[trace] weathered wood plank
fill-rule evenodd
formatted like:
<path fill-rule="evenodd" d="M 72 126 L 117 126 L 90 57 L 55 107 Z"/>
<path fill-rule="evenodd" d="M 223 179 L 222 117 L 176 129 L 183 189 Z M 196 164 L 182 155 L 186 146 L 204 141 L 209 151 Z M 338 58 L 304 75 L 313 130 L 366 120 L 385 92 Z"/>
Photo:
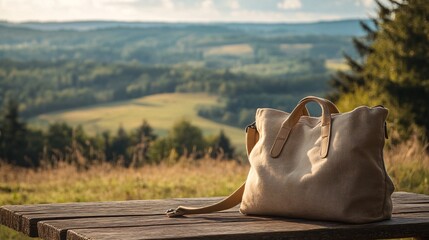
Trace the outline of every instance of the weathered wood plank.
<path fill-rule="evenodd" d="M 352 225 L 329 222 L 316 222 L 293 219 L 264 219 L 244 222 L 240 220 L 228 222 L 222 217 L 216 217 L 216 223 L 198 223 L 185 225 L 181 224 L 169 225 L 153 225 L 138 227 L 130 227 L 83 229 L 74 229 L 68 230 L 67 240 L 84 240 L 95 239 L 100 240 L 109 239 L 113 240 L 118 239 L 127 239 L 131 240 L 144 239 L 160 239 L 177 238 L 184 239 L 188 238 L 193 239 L 258 239 L 262 238 L 277 239 L 369 239 L 386 238 L 409 237 L 416 236 L 416 233 L 427 234 L 429 231 L 428 224 L 412 218 L 395 218 L 391 220 L 380 223 L 357 225 Z M 209 219 L 212 217 L 208 216 L 195 216 L 189 217 L 195 221 L 202 218 Z"/>
<path fill-rule="evenodd" d="M 157 225 L 162 226 L 171 226 L 176 225 L 186 226 L 190 224 L 209 223 L 216 223 L 221 217 L 224 222 L 243 221 L 241 222 L 258 221 L 264 220 L 263 218 L 257 217 L 245 217 L 241 215 L 236 211 L 229 211 L 225 212 L 212 214 L 207 218 L 199 218 L 197 219 L 185 217 L 181 218 L 168 218 L 164 215 L 142 216 L 109 217 L 73 219 L 67 220 L 54 220 L 42 221 L 38 223 L 38 229 L 39 237 L 46 239 L 66 239 L 66 234 L 68 229 L 91 228 L 107 228 L 130 227 L 134 227 L 153 226 Z M 269 220 L 267 217 L 265 220 Z"/>
<path fill-rule="evenodd" d="M 237 211 L 222 212 L 224 213 L 206 215 L 208 216 L 202 219 L 198 218 L 195 219 L 191 217 L 183 218 L 177 218 L 173 219 L 158 215 L 152 216 L 136 216 L 114 217 L 90 218 L 86 218 L 62 220 L 50 220 L 38 222 L 38 229 L 39 237 L 46 239 L 66 239 L 66 233 L 68 229 L 90 228 L 93 229 L 98 228 L 121 227 L 138 227 L 156 225 L 174 225 L 187 226 L 187 224 L 197 224 L 209 222 L 213 222 L 221 218 L 223 222 L 227 222 L 236 221 L 244 223 L 250 221 L 265 221 L 277 218 L 267 218 L 247 216 L 240 215 Z M 410 218 L 420 219 L 425 221 L 429 221 L 429 217 L 427 213 L 415 213 L 411 214 L 398 214 L 394 216 L 397 218 Z"/>
<path fill-rule="evenodd" d="M 193 222 L 189 220 L 194 218 L 187 218 L 171 219 L 163 217 L 159 218 L 158 215 L 151 219 L 146 217 L 144 218 L 138 217 L 132 218 L 115 218 L 107 219 L 103 218 L 99 219 L 81 219 L 73 221 L 68 220 L 46 221 L 38 222 L 40 236 L 46 239 L 65 239 L 67 229 L 78 229 L 90 223 L 91 223 L 91 229 L 101 228 L 102 229 L 114 227 L 137 227 L 171 225 L 170 228 L 173 225 L 182 227 L 186 227 L 190 222 L 193 224 L 207 223 L 198 218 L 198 220 Z M 257 218 L 253 219 L 248 216 L 243 216 L 233 211 L 233 219 L 237 222 L 241 222 L 245 223 L 248 221 L 266 221 L 271 219 Z M 222 218 L 223 222 L 231 222 L 231 216 L 215 214 L 209 214 L 205 220 L 216 219 Z M 427 205 L 417 204 L 407 204 L 396 208 L 402 212 L 410 212 L 405 210 L 408 206 L 414 208 L 412 212 L 418 211 L 417 207 L 424 207 Z M 424 214 L 417 216 L 420 218 L 428 218 L 428 214 Z M 402 216 L 406 216 L 410 217 L 410 214 L 406 215 L 402 214 Z"/>
<path fill-rule="evenodd" d="M 429 203 L 429 195 L 419 194 L 412 193 L 406 192 L 394 192 L 392 195 L 392 199 L 395 205 L 396 204 L 400 204 L 405 203 L 409 204 L 422 203 Z"/>
<path fill-rule="evenodd" d="M 79 211 L 80 210 L 88 210 L 88 208 L 93 207 L 98 209 L 103 208 L 109 208 L 116 205 L 118 209 L 142 204 L 147 205 L 157 205 L 161 202 L 168 204 L 175 204 L 190 201 L 197 204 L 199 203 L 214 202 L 218 200 L 222 199 L 222 197 L 216 197 L 212 198 L 180 198 L 166 199 L 144 200 L 138 200 L 116 201 L 94 202 L 83 202 L 61 203 L 40 204 L 22 205 L 5 205 L 1 208 L 7 208 L 17 212 L 21 212 L 23 213 L 28 212 L 35 213 L 39 212 L 43 213 L 56 212 L 63 210 L 67 211 L 70 209 Z"/>
<path fill-rule="evenodd" d="M 270 225 L 279 221 L 284 223 L 284 229 L 290 229 L 296 232 L 297 228 L 291 228 L 291 223 L 295 223 L 299 220 L 280 218 L 259 217 L 251 216 L 245 216 L 241 215 L 236 212 L 225 212 L 221 213 L 211 214 L 199 216 L 192 216 L 181 218 L 167 218 L 163 216 L 127 217 L 103 218 L 93 218 L 81 219 L 65 220 L 43 221 L 38 223 L 39 231 L 39 236 L 44 239 L 66 239 L 66 234 L 68 229 L 94 229 L 94 231 L 103 231 L 107 228 L 122 228 L 151 227 L 156 226 L 161 227 L 163 226 L 175 232 L 177 228 L 188 228 L 188 226 L 193 225 L 216 223 L 216 225 L 212 225 L 217 227 L 219 222 L 222 223 L 240 223 L 242 226 L 238 228 L 246 228 L 250 222 L 261 222 Z M 331 227 L 343 225 L 349 227 L 350 225 L 335 223 L 329 223 L 323 222 L 323 227 Z M 318 227 L 321 227 L 321 222 L 301 221 L 301 223 L 305 225 L 314 224 Z M 414 218 L 414 215 L 410 214 L 402 214 L 401 218 L 396 217 L 395 219 L 405 219 Z M 429 221 L 429 217 L 427 214 L 423 216 L 419 216 L 421 221 L 425 222 Z M 268 226 L 267 231 L 271 233 L 271 228 Z M 238 235 L 243 234 L 238 231 L 235 233 Z M 385 234 L 384 237 L 390 236 Z"/>
<path fill-rule="evenodd" d="M 178 199 L 162 200 L 141 200 L 129 201 L 53 204 L 6 206 L 0 207 L 0 223 L 31 236 L 41 236 L 47 239 L 65 239 L 68 235 L 69 239 L 87 239 L 91 237 L 99 237 L 109 239 L 117 235 L 119 239 L 147 239 L 167 238 L 177 236 L 188 238 L 208 237 L 217 238 L 221 237 L 226 239 L 241 236 L 248 238 L 262 237 L 268 235 L 280 239 L 286 236 L 301 238 L 306 235 L 311 240 L 312 233 L 318 239 L 324 236 L 341 238 L 353 232 L 362 238 L 379 238 L 417 236 L 425 236 L 429 234 L 429 196 L 402 192 L 395 192 L 392 197 L 394 204 L 394 220 L 382 222 L 383 229 L 376 225 L 369 225 L 370 229 L 359 227 L 355 229 L 349 225 L 334 223 L 302 221 L 282 218 L 267 218 L 244 216 L 237 213 L 237 207 L 226 212 L 213 214 L 171 219 L 165 217 L 163 213 L 166 209 L 180 205 L 205 205 L 219 200 L 221 198 Z M 166 233 L 166 229 L 174 230 L 175 234 L 171 236 Z M 122 231 L 130 231 L 129 235 Z M 366 235 L 365 231 L 372 234 Z M 120 238 L 120 234 L 126 234 Z M 223 231 L 219 236 L 219 231 Z M 342 228 L 337 226 L 346 226 Z"/>
<path fill-rule="evenodd" d="M 7 206 L 4 206 L 0 208 L 0 224 L 11 228 L 17 231 L 20 231 L 21 227 L 19 224 L 21 223 L 19 219 L 16 215 L 16 212 L 11 209 L 7 208 Z"/>
<path fill-rule="evenodd" d="M 180 199 L 158 200 L 142 200 L 128 201 L 106 202 L 76 203 L 52 204 L 22 205 L 7 205 L 0 208 L 1 220 L 1 224 L 32 237 L 37 237 L 37 222 L 44 220 L 65 219 L 110 216 L 130 216 L 161 215 L 165 212 L 166 208 L 184 204 L 203 205 L 213 203 L 222 198 L 195 198 L 193 199 Z"/>
<path fill-rule="evenodd" d="M 429 214 L 429 203 L 425 205 L 423 204 L 412 204 L 394 205 L 394 207 L 392 212 L 393 214 L 404 213 L 408 213 L 421 212 L 425 212 Z"/>

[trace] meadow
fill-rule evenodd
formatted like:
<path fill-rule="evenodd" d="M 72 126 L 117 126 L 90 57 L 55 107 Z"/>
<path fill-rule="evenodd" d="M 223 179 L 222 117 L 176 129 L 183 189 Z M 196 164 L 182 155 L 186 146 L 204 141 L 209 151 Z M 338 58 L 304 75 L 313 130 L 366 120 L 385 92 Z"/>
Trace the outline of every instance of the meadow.
<path fill-rule="evenodd" d="M 137 128 L 145 118 L 154 129 L 156 134 L 162 136 L 166 135 L 167 131 L 177 122 L 183 119 L 191 121 L 193 125 L 197 126 L 203 130 L 204 135 L 208 136 L 218 134 L 223 129 L 225 133 L 231 140 L 232 144 L 238 147 L 238 150 L 244 150 L 244 130 L 219 123 L 198 116 L 198 108 L 201 106 L 211 106 L 223 104 L 218 101 L 218 97 L 201 93 L 171 93 L 167 94 L 158 94 L 136 99 L 86 107 L 40 115 L 30 120 L 30 125 L 36 128 L 45 128 L 49 123 L 60 122 L 66 122 L 72 126 L 80 125 L 90 134 L 100 134 L 106 130 L 114 132 L 121 126 L 127 131 Z"/>
<path fill-rule="evenodd" d="M 205 51 L 204 54 L 205 56 L 216 55 L 234 55 L 238 56 L 242 55 L 251 54 L 253 53 L 253 48 L 248 44 L 233 44 L 231 45 L 225 45 L 217 47 L 213 47 Z"/>

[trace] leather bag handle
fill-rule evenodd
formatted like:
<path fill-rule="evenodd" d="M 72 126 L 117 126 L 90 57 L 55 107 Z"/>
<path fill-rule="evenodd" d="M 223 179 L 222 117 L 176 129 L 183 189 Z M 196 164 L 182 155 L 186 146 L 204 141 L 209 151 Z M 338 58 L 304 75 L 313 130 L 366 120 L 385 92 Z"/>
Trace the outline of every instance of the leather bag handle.
<path fill-rule="evenodd" d="M 334 103 L 327 99 L 316 97 L 312 96 L 312 97 L 317 98 L 321 100 L 323 100 L 328 104 L 329 110 L 331 114 L 336 113 L 340 113 L 339 109 L 337 107 Z M 304 112 L 303 116 L 310 116 L 308 109 L 305 107 L 303 112 Z M 305 99 L 301 99 L 299 103 L 302 103 L 300 102 L 304 100 Z"/>
<path fill-rule="evenodd" d="M 307 108 L 305 106 L 305 109 L 304 107 L 302 111 L 304 116 L 310 116 L 310 114 Z"/>
<path fill-rule="evenodd" d="M 336 106 L 332 102 L 328 103 L 328 100 L 312 96 L 310 96 L 302 99 L 294 109 L 286 120 L 283 122 L 281 127 L 277 134 L 275 141 L 271 149 L 271 157 L 276 158 L 280 155 L 289 136 L 292 129 L 296 124 L 299 120 L 303 114 L 303 110 L 308 102 L 317 102 L 322 109 L 321 124 L 321 141 L 320 154 L 321 158 L 325 158 L 328 154 L 330 134 L 331 130 L 331 110 L 338 112 L 338 108 L 334 108 L 330 105 Z"/>

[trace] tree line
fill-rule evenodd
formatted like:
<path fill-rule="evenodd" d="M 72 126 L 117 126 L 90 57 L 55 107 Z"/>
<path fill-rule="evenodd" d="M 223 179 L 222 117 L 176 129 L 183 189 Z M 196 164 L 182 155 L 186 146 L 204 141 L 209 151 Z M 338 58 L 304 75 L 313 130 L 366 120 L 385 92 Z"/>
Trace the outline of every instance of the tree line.
<path fill-rule="evenodd" d="M 54 166 L 60 162 L 66 162 L 84 168 L 96 163 L 105 162 L 122 165 L 128 167 L 138 167 L 148 164 L 156 164 L 164 161 L 175 162 L 181 158 L 194 159 L 206 158 L 221 159 L 234 159 L 235 150 L 229 139 L 222 130 L 215 136 L 204 137 L 201 130 L 186 120 L 182 120 L 174 124 L 166 136 L 162 137 L 155 134 L 154 130 L 146 120 L 142 120 L 142 124 L 138 128 L 128 133 L 121 125 L 114 135 L 107 130 L 100 135 L 89 136 L 81 126 L 73 127 L 65 123 L 54 123 L 49 125 L 46 131 L 36 130 L 29 128 L 24 121 L 20 120 L 17 101 L 9 101 L 2 110 L 0 116 L 0 161 L 19 166 L 27 167 Z"/>

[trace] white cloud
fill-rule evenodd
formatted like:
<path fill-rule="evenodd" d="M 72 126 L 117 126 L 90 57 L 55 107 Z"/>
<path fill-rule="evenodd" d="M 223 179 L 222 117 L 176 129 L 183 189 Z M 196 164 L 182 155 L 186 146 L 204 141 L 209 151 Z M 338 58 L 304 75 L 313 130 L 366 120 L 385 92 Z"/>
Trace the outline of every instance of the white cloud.
<path fill-rule="evenodd" d="M 376 4 L 375 5 L 375 0 L 355 0 L 355 6 L 362 6 L 366 8 L 367 9 L 372 9 L 374 8 Z M 380 2 L 384 3 L 383 0 Z"/>
<path fill-rule="evenodd" d="M 236 0 L 231 0 L 229 1 L 228 2 L 228 7 L 234 10 L 236 10 L 240 8 L 240 5 L 238 1 Z"/>
<path fill-rule="evenodd" d="M 0 20 L 14 21 L 18 22 L 23 21 L 65 21 L 88 20 L 145 21 L 182 22 L 295 22 L 308 22 L 320 20 L 332 20 L 352 17 L 350 13 L 344 13 L 340 11 L 332 13 L 324 12 L 307 12 L 299 0 L 277 0 L 278 4 L 267 4 L 270 8 L 260 8 L 256 9 L 251 7 L 250 1 L 230 0 L 224 0 L 220 5 L 219 1 L 209 0 L 189 0 L 185 1 L 173 0 L 36 0 L 0 0 Z M 299 8 L 303 11 L 278 11 L 276 7 L 284 9 L 295 9 Z M 353 3 L 357 1 L 361 2 L 361 7 L 366 0 L 350 0 L 351 7 L 355 7 Z M 365 16 L 364 14 L 356 13 L 353 17 Z"/>
<path fill-rule="evenodd" d="M 327 20 L 325 21 L 334 20 L 338 20 L 342 17 L 338 15 L 327 14 L 307 13 L 300 12 L 296 12 L 285 14 L 280 12 L 274 11 L 266 11 L 244 10 L 238 10 L 231 12 L 230 16 L 224 17 L 223 21 L 230 22 L 260 22 L 269 23 L 276 22 L 274 23 L 285 22 L 312 22 L 316 20 L 314 19 L 321 20 Z"/>
<path fill-rule="evenodd" d="M 369 8 L 374 6 L 375 1 L 373 0 L 360 0 L 361 4 L 362 3 L 364 7 Z"/>
<path fill-rule="evenodd" d="M 175 6 L 173 1 L 171 0 L 162 0 L 161 3 L 162 1 L 162 6 L 165 8 L 169 9 L 173 9 Z"/>
<path fill-rule="evenodd" d="M 284 0 L 280 2 L 277 5 L 278 8 L 288 10 L 294 9 L 298 9 L 302 7 L 301 1 L 299 0 Z"/>
<path fill-rule="evenodd" d="M 209 10 L 213 8 L 213 4 L 212 0 L 203 0 L 201 4 L 202 9 L 205 10 Z"/>

